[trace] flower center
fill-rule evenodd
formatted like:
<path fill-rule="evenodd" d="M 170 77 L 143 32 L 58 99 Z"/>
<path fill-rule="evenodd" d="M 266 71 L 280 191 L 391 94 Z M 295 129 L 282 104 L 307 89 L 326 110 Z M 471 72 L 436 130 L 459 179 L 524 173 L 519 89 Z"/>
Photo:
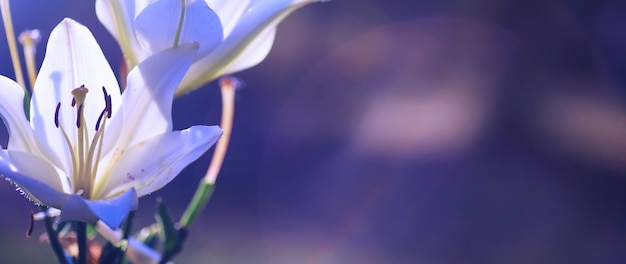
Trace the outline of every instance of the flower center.
<path fill-rule="evenodd" d="M 105 106 L 98 118 L 93 131 L 95 133 L 90 142 L 89 131 L 84 115 L 85 100 L 89 90 L 84 85 L 72 90 L 73 99 L 71 106 L 76 109 L 76 128 L 77 126 L 75 146 L 73 145 L 68 134 L 59 121 L 59 112 L 61 104 L 60 101 L 57 105 L 55 113 L 55 124 L 62 132 L 68 149 L 71 154 L 73 177 L 69 177 L 74 192 L 88 198 L 92 195 L 92 187 L 96 176 L 101 154 L 102 148 L 103 137 L 106 124 L 106 120 L 110 118 L 112 113 L 111 98 L 104 87 L 102 87 L 104 96 Z"/>

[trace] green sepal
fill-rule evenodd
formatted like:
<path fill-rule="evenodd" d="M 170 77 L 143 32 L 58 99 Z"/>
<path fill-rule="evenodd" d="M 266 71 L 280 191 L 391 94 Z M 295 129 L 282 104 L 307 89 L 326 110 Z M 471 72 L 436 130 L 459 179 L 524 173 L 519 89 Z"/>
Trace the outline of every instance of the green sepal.
<path fill-rule="evenodd" d="M 26 119 L 30 121 L 30 110 L 31 98 L 30 93 L 26 92 L 25 92 L 24 96 L 23 101 L 24 112 Z"/>
<path fill-rule="evenodd" d="M 162 243 L 163 251 L 162 258 L 160 263 L 165 263 L 171 259 L 175 255 L 182 250 L 182 241 L 174 222 L 165 205 L 160 198 L 157 201 L 155 215 L 156 221 L 159 228 L 159 238 Z"/>

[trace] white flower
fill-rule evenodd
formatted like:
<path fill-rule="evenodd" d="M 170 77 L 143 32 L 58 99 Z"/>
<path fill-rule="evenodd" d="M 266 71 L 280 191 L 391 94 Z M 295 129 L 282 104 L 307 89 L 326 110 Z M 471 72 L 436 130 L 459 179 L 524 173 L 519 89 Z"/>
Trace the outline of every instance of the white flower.
<path fill-rule="evenodd" d="M 173 179 L 183 168 L 203 154 L 222 135 L 218 126 L 194 126 L 182 131 L 172 131 L 171 106 L 175 89 L 192 62 L 198 45 L 183 45 L 156 53 L 132 69 L 128 75 L 126 88 L 122 94 L 115 77 L 99 46 L 87 28 L 70 19 L 64 19 L 51 33 L 44 60 L 37 78 L 30 107 L 30 122 L 25 115 L 23 104 L 24 94 L 17 83 L 0 75 L 0 113 L 10 133 L 8 148 L 0 150 L 0 173 L 18 186 L 34 201 L 61 210 L 61 221 L 71 220 L 94 222 L 99 219 L 116 229 L 130 210 L 137 207 L 137 198 L 158 190 Z"/>
<path fill-rule="evenodd" d="M 184 43 L 198 42 L 200 47 L 194 62 L 180 84 L 177 93 L 182 93 L 198 87 L 220 76 L 250 68 L 261 62 L 268 54 L 274 41 L 276 26 L 292 12 L 305 5 L 323 0 L 139 0 L 135 1 L 117 0 L 96 0 L 96 11 L 99 19 L 118 41 L 131 66 L 136 64 L 157 51 Z"/>

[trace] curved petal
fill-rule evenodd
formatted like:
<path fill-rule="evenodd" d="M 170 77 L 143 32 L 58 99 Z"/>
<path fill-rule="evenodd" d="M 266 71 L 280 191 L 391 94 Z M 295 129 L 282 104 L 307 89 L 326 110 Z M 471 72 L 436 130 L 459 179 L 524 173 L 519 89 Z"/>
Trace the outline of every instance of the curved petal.
<path fill-rule="evenodd" d="M 222 28 L 220 20 L 217 14 L 207 6 L 205 2 L 201 0 L 179 1 L 181 0 L 159 0 L 147 6 L 135 19 L 135 27 L 137 38 L 142 46 L 146 50 L 151 54 L 176 46 L 181 43 L 191 43 L 198 42 L 199 48 L 196 57 L 201 57 L 206 55 L 218 46 L 222 40 Z"/>
<path fill-rule="evenodd" d="M 8 150 L 9 151 L 1 150 L 6 153 L 6 156 L 11 163 L 17 170 L 17 172 L 28 177 L 39 181 L 60 192 L 71 193 L 72 191 L 67 176 L 59 173 L 55 167 L 48 161 L 40 157 L 27 152 Z"/>
<path fill-rule="evenodd" d="M 139 62 L 147 57 L 147 54 L 139 44 L 135 36 L 134 27 L 134 22 L 136 11 L 140 2 L 146 2 L 144 1 L 107 0 L 96 0 L 96 13 L 99 20 L 118 42 L 126 58 L 130 64 L 131 68 L 137 65 Z M 143 8 L 139 5 L 140 10 Z"/>
<path fill-rule="evenodd" d="M 107 181 L 99 197 L 109 197 L 132 187 L 136 188 L 139 196 L 149 194 L 161 188 L 172 180 L 189 164 L 206 152 L 221 136 L 222 130 L 216 126 L 194 126 L 189 129 L 167 133 L 132 146 L 126 150 L 111 173 L 112 177 Z"/>
<path fill-rule="evenodd" d="M 26 118 L 24 111 L 24 93 L 22 88 L 12 80 L 3 76 L 0 76 L 0 89 L 2 89 L 0 93 L 0 113 L 10 135 L 8 145 L 8 149 L 35 153 L 40 153 L 34 138 L 32 129 Z"/>
<path fill-rule="evenodd" d="M 137 209 L 138 203 L 138 198 L 135 189 L 131 188 L 115 198 L 104 200 L 99 200 L 95 201 L 86 199 L 79 195 L 70 195 L 61 209 L 60 221 L 79 221 L 83 222 L 94 223 L 101 220 L 112 229 L 116 229 L 120 226 L 122 222 L 127 216 L 129 212 Z"/>
<path fill-rule="evenodd" d="M 191 63 L 198 45 L 192 44 L 186 44 L 175 48 L 169 49 L 151 56 L 140 64 L 129 73 L 127 81 L 127 87 L 121 99 L 125 102 L 120 111 L 124 121 L 124 125 L 120 134 L 118 144 L 125 146 L 172 130 L 171 109 L 174 91 Z"/>
<path fill-rule="evenodd" d="M 55 178 L 58 180 L 58 177 L 49 177 L 57 173 L 50 164 L 40 159 L 35 158 L 31 160 L 30 166 L 24 166 L 24 158 L 27 153 L 10 153 L 3 149 L 0 153 L 0 174 L 14 183 L 32 199 L 36 202 L 42 204 L 56 208 L 61 208 L 69 195 L 63 192 L 59 187 L 60 183 L 55 183 Z M 16 158 L 18 167 L 11 158 Z M 24 174 L 25 171 L 30 174 Z"/>
<path fill-rule="evenodd" d="M 220 46 L 207 56 L 195 62 L 183 80 L 176 94 L 181 94 L 198 87 L 222 75 L 251 67 L 255 65 L 265 58 L 274 38 L 273 32 L 278 24 L 291 13 L 301 7 L 321 0 L 275 0 L 273 1 L 264 1 L 254 5 L 251 9 L 244 13 L 233 30 L 224 40 Z M 248 59 L 243 56 L 249 56 L 253 54 L 254 59 Z M 259 47 L 264 47 L 264 49 L 255 50 Z"/>
<path fill-rule="evenodd" d="M 58 166 L 64 168 L 67 172 L 70 167 L 70 153 L 60 129 L 55 126 L 55 114 L 57 103 L 61 103 L 58 119 L 59 123 L 68 134 L 71 144 L 75 146 L 77 129 L 76 125 L 77 107 L 72 107 L 72 90 L 82 85 L 86 86 L 89 90 L 85 100 L 83 111 L 86 120 L 85 124 L 90 132 L 89 138 L 93 137 L 96 122 L 105 105 L 104 94 L 101 87 L 106 87 L 111 97 L 113 112 L 116 112 L 120 104 L 120 90 L 114 75 L 98 44 L 89 30 L 81 24 L 66 18 L 52 30 L 47 46 L 46 54 L 36 81 L 31 106 L 31 122 L 35 135 L 39 142 L 43 144 L 42 152 Z"/>
<path fill-rule="evenodd" d="M 229 36 L 235 26 L 246 9 L 247 10 L 250 6 L 251 0 L 231 0 L 227 1 L 219 0 L 205 0 L 209 7 L 215 11 L 218 15 L 222 23 L 223 28 L 224 36 Z"/>

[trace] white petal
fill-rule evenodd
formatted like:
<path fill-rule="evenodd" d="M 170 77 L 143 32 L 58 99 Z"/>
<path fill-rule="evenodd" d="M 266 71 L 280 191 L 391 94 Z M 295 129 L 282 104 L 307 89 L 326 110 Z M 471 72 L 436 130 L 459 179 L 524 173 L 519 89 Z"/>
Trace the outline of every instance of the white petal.
<path fill-rule="evenodd" d="M 161 188 L 172 180 L 189 164 L 206 152 L 221 136 L 222 130 L 216 126 L 195 126 L 185 130 L 171 132 L 136 144 L 126 150 L 114 168 L 100 196 L 107 197 L 123 191 L 131 187 L 137 189 L 138 195 L 142 196 L 153 192 Z"/>
<path fill-rule="evenodd" d="M 218 15 L 222 23 L 224 36 L 228 37 L 244 12 L 246 10 L 250 7 L 251 0 L 232 0 L 228 1 L 218 0 L 205 0 L 209 7 L 215 11 Z"/>
<path fill-rule="evenodd" d="M 134 25 L 135 14 L 137 13 L 137 6 L 139 6 L 139 10 L 146 5 L 145 1 L 108 0 L 96 0 L 96 13 L 99 20 L 118 42 L 124 54 L 132 67 L 136 65 L 148 55 L 139 44 L 135 36 Z"/>
<path fill-rule="evenodd" d="M 40 152 L 34 138 L 32 129 L 26 118 L 24 110 L 24 93 L 21 87 L 12 80 L 0 75 L 0 114 L 8 130 L 10 136 L 9 138 L 8 149 L 36 153 Z"/>
<path fill-rule="evenodd" d="M 11 153 L 3 149 L 0 153 L 0 175 L 10 180 L 17 185 L 31 198 L 37 202 L 45 205 L 57 208 L 61 208 L 68 196 L 62 189 L 62 185 L 59 180 L 53 167 L 44 160 L 34 157 L 31 160 L 25 159 L 29 153 Z M 31 164 L 23 164 L 29 162 Z"/>
<path fill-rule="evenodd" d="M 60 192 L 71 193 L 71 191 L 68 179 L 65 175 L 60 175 L 55 167 L 48 161 L 42 158 L 27 152 L 8 150 L 9 151 L 2 150 L 12 165 L 16 168 L 17 172 L 23 175 L 39 181 Z"/>
<path fill-rule="evenodd" d="M 263 1 L 256 4 L 244 13 L 233 30 L 220 45 L 208 56 L 196 61 L 183 80 L 176 94 L 183 93 L 200 86 L 222 75 L 251 67 L 257 64 L 265 58 L 273 42 L 275 27 L 286 17 L 292 12 L 307 4 L 318 1 L 319 0 L 276 0 L 272 1 Z"/>
<path fill-rule="evenodd" d="M 70 195 L 61 209 L 60 221 L 79 221 L 91 223 L 95 223 L 99 220 L 101 220 L 112 229 L 116 229 L 120 226 L 122 222 L 127 216 L 129 212 L 137 209 L 138 203 L 138 199 L 136 191 L 132 188 L 131 188 L 115 198 L 103 200 L 87 200 L 78 195 Z"/>
<path fill-rule="evenodd" d="M 170 48 L 182 43 L 192 43 L 197 42 L 199 46 L 197 57 L 204 56 L 213 50 L 222 40 L 222 29 L 220 20 L 216 13 L 208 7 L 204 1 L 200 0 L 180 1 L 182 0 L 159 0 L 147 6 L 135 19 L 135 28 L 137 37 L 141 45 L 151 54 Z M 181 29 L 179 36 L 176 36 Z"/>
<path fill-rule="evenodd" d="M 90 131 L 90 139 L 93 135 L 96 122 L 105 105 L 102 87 L 105 86 L 112 98 L 113 112 L 116 112 L 120 104 L 120 90 L 114 75 L 99 46 L 90 31 L 85 27 L 70 19 L 64 19 L 51 33 L 46 50 L 46 54 L 36 81 L 31 106 L 31 123 L 35 132 L 35 137 L 46 147 L 41 147 L 44 154 L 57 165 L 69 171 L 70 158 L 68 148 L 60 131 L 55 124 L 55 111 L 58 103 L 61 103 L 59 122 L 67 132 L 73 145 L 75 146 L 76 136 L 76 107 L 70 106 L 73 98 L 71 91 L 84 84 L 89 90 L 83 110 L 87 127 Z M 55 163 L 60 160 L 62 164 Z"/>
<path fill-rule="evenodd" d="M 124 122 L 118 144 L 125 146 L 172 130 L 171 109 L 174 91 L 191 63 L 198 45 L 190 44 L 181 46 L 158 53 L 150 57 L 141 63 L 128 74 L 127 87 L 122 96 L 124 103 L 120 111 L 123 116 Z"/>

